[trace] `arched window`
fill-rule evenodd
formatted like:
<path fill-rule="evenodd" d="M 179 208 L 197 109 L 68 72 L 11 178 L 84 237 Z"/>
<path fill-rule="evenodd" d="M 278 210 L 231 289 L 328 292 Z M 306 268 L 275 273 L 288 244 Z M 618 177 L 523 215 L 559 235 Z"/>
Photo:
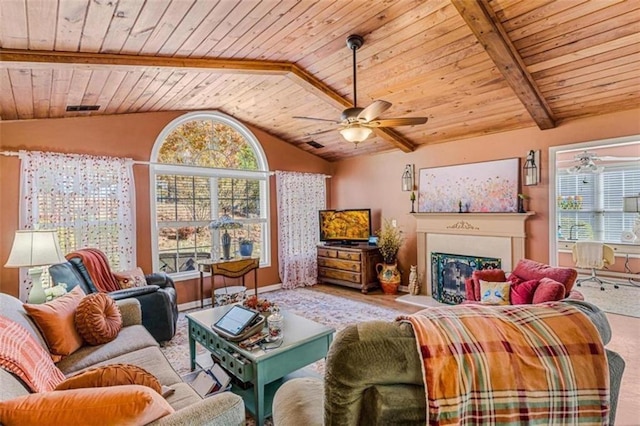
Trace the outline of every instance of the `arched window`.
<path fill-rule="evenodd" d="M 265 155 L 256 137 L 242 124 L 233 118 L 218 112 L 198 112 L 185 114 L 169 123 L 157 139 L 152 152 L 150 169 L 151 185 L 153 264 L 154 271 L 160 270 L 177 277 L 187 277 L 197 270 L 196 261 L 210 258 L 219 259 L 223 256 L 220 241 L 220 231 L 209 227 L 210 222 L 226 215 L 242 226 L 227 231 L 231 237 L 231 256 L 239 257 L 239 240 L 248 239 L 253 242 L 253 256 L 259 256 L 263 267 L 270 263 L 269 232 L 268 167 Z"/>

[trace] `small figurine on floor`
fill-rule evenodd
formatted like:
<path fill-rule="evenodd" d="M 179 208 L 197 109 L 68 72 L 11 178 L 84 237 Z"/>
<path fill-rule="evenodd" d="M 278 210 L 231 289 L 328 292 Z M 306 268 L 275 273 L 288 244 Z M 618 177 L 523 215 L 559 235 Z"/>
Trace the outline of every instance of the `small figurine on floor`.
<path fill-rule="evenodd" d="M 410 265 L 409 284 L 409 293 L 412 295 L 418 295 L 420 291 L 418 280 L 417 271 L 417 267 L 416 265 L 412 265 L 411 267 Z"/>

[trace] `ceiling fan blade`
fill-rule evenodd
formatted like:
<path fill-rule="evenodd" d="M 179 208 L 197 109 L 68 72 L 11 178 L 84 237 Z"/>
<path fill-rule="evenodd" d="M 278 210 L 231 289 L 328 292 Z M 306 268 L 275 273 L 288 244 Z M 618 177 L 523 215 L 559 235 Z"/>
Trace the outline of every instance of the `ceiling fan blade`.
<path fill-rule="evenodd" d="M 363 120 L 366 122 L 368 122 L 375 119 L 392 106 L 392 104 L 383 100 L 376 100 L 359 113 L 357 117 L 359 121 Z"/>
<path fill-rule="evenodd" d="M 368 127 L 390 127 L 412 125 L 417 125 L 426 123 L 428 119 L 427 117 L 408 117 L 406 118 L 393 118 L 377 120 L 371 121 L 367 123 L 362 124 Z"/>
<path fill-rule="evenodd" d="M 302 116 L 294 116 L 291 118 L 298 119 L 302 119 L 318 121 L 330 122 L 335 124 L 339 124 L 340 122 L 334 120 L 328 119 L 319 118 Z"/>
<path fill-rule="evenodd" d="M 327 133 L 336 131 L 336 129 L 326 129 L 328 130 L 324 130 L 310 133 L 306 133 L 303 135 L 308 136 L 312 136 Z"/>

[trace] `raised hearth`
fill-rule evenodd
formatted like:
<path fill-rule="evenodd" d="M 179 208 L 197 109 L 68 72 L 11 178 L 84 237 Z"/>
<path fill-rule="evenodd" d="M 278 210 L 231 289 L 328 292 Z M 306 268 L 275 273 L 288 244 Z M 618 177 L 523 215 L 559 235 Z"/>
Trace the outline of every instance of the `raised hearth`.
<path fill-rule="evenodd" d="M 525 257 L 525 242 L 526 238 L 525 221 L 536 213 L 528 212 L 526 213 L 416 213 L 412 215 L 416 218 L 418 273 L 421 285 L 421 294 L 431 294 L 432 283 L 431 258 L 431 253 L 444 253 L 483 257 L 497 258 L 501 260 L 501 267 L 507 272 L 511 270 L 518 260 Z"/>

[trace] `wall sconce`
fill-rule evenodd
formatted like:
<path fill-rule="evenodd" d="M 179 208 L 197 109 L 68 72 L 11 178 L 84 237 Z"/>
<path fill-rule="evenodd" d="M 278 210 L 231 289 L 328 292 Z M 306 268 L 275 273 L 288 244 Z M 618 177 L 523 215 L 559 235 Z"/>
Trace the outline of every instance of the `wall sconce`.
<path fill-rule="evenodd" d="M 523 169 L 524 185 L 527 186 L 537 185 L 540 181 L 540 150 L 530 150 L 527 156 Z"/>
<path fill-rule="evenodd" d="M 414 180 L 413 165 L 407 164 L 405 167 L 402 177 L 402 191 L 413 191 L 414 187 Z"/>

